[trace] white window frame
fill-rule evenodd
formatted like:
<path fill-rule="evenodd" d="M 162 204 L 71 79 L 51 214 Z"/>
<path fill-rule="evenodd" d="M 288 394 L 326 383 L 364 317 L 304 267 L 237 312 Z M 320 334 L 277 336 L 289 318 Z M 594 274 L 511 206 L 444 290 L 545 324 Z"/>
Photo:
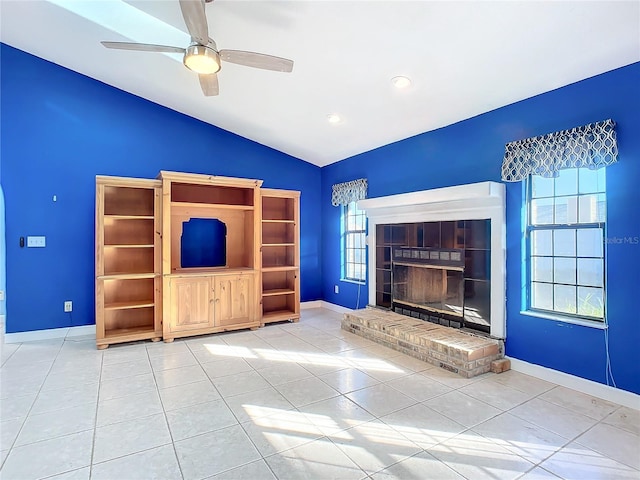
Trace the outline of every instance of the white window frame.
<path fill-rule="evenodd" d="M 554 190 L 553 195 L 534 195 L 532 177 L 528 176 L 526 190 L 526 272 L 527 313 L 570 322 L 585 322 L 606 325 L 606 182 L 598 183 L 597 192 L 587 193 L 580 193 L 580 172 L 577 172 L 577 180 L 575 192 L 558 194 Z M 553 220 L 549 222 L 534 223 L 533 204 L 537 200 L 552 202 Z M 604 208 L 601 213 L 596 200 L 597 218 L 580 218 L 581 201 L 593 200 L 593 195 L 600 195 L 604 197 Z M 580 237 L 585 238 L 591 236 L 598 238 L 599 231 L 602 241 L 601 251 L 596 254 L 586 254 L 579 251 Z M 601 262 L 601 286 L 585 280 L 589 275 L 580 275 L 580 265 L 586 265 L 588 261 L 596 265 Z M 557 304 L 555 294 L 564 288 L 567 292 L 575 288 L 575 302 L 574 311 L 568 311 Z M 558 206 L 564 203 L 575 202 L 577 217 L 557 222 Z M 535 252 L 533 244 L 535 235 L 551 237 L 551 253 Z M 569 245 L 566 252 L 555 253 L 556 245 L 564 245 L 555 239 L 570 237 L 575 234 L 573 250 Z M 552 280 L 540 280 L 536 271 L 537 261 L 548 264 L 546 268 L 539 270 L 548 272 L 548 266 L 551 265 Z M 541 306 L 545 301 L 535 299 L 534 288 L 539 288 L 541 293 L 543 285 L 551 294 L 550 305 Z M 567 265 L 574 263 L 575 277 L 574 281 L 566 280 L 568 271 L 571 275 L 571 268 L 563 270 L 559 267 L 563 262 Z M 601 299 L 592 295 L 601 290 Z M 554 182 L 555 189 L 557 180 L 549 179 Z M 560 170 L 560 175 L 566 170 Z"/>
<path fill-rule="evenodd" d="M 341 243 L 342 255 L 342 281 L 348 281 L 362 284 L 366 282 L 367 264 L 366 239 L 366 223 L 367 221 L 365 212 L 357 208 L 357 203 L 355 201 L 343 206 L 342 219 L 342 239 Z M 355 217 L 358 217 L 362 226 L 361 229 L 357 227 L 358 223 Z M 360 261 L 356 260 L 358 249 L 360 252 Z"/>

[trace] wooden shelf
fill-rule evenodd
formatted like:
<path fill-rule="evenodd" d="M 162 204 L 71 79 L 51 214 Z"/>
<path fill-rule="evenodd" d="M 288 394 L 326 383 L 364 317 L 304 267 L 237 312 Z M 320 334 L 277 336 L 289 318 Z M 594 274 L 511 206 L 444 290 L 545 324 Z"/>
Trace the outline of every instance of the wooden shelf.
<path fill-rule="evenodd" d="M 106 245 L 105 243 L 104 247 L 107 248 L 154 248 L 154 244 L 112 244 Z"/>
<path fill-rule="evenodd" d="M 120 302 L 116 302 L 104 305 L 105 310 L 114 310 L 131 309 L 140 308 L 153 307 L 155 304 L 153 300 L 148 301 L 142 301 Z"/>
<path fill-rule="evenodd" d="M 272 322 L 288 320 L 295 320 L 299 319 L 300 315 L 295 313 L 294 311 L 288 310 L 279 310 L 275 311 L 263 313 L 263 318 L 262 316 L 263 323 L 267 323 Z"/>
<path fill-rule="evenodd" d="M 254 210 L 254 205 L 241 205 L 209 203 L 180 202 L 171 202 L 172 214 L 174 214 L 182 209 L 212 209 L 212 208 L 224 210 L 242 210 L 246 211 L 250 210 Z"/>
<path fill-rule="evenodd" d="M 109 215 L 104 215 L 105 220 L 106 219 L 121 220 L 154 220 L 154 216 L 144 215 L 122 215 L 113 214 Z"/>
<path fill-rule="evenodd" d="M 268 223 L 287 224 L 295 224 L 295 220 L 288 220 L 270 219 L 264 219 L 263 218 L 262 223 Z"/>
<path fill-rule="evenodd" d="M 290 294 L 294 294 L 296 290 L 292 289 L 274 289 L 270 290 L 264 290 L 262 294 L 263 297 L 266 296 L 285 295 Z"/>
<path fill-rule="evenodd" d="M 264 267 L 262 268 L 262 272 L 270 272 L 287 271 L 296 270 L 299 268 L 296 266 L 286 265 L 288 266 L 284 266 Z"/>
<path fill-rule="evenodd" d="M 115 339 L 123 337 L 127 337 L 131 340 L 140 339 L 146 339 L 155 336 L 155 331 L 153 326 L 149 324 L 149 326 L 126 328 L 106 330 L 105 333 L 105 339 Z"/>
<path fill-rule="evenodd" d="M 291 247 L 295 246 L 295 243 L 263 243 L 262 246 L 265 247 Z"/>
<path fill-rule="evenodd" d="M 113 273 L 107 274 L 96 277 L 101 280 L 131 279 L 139 279 L 160 277 L 160 273 L 148 272 L 133 273 L 127 272 L 115 272 Z"/>

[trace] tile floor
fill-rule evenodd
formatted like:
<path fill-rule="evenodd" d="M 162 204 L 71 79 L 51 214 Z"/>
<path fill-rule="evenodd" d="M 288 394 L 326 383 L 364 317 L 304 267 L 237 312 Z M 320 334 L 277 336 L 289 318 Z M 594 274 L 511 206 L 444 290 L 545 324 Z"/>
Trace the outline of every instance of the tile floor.
<path fill-rule="evenodd" d="M 262 479 L 529 479 L 640 479 L 640 412 L 595 398 L 514 371 L 464 379 L 340 330 L 340 315 L 325 309 L 304 310 L 300 323 L 275 324 L 256 330 L 185 339 L 169 344 L 147 342 L 115 346 L 98 352 L 92 339 L 84 338 L 2 345 L 0 413 L 0 476 L 3 480 L 47 478 L 56 479 Z"/>

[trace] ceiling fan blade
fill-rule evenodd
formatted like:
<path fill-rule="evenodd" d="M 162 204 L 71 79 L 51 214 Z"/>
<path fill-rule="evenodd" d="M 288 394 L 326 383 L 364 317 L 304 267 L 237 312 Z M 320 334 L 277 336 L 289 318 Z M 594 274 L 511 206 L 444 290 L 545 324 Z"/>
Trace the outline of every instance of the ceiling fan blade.
<path fill-rule="evenodd" d="M 208 26 L 205 11 L 204 0 L 180 0 L 179 2 L 185 23 L 189 33 L 193 40 L 202 45 L 207 45 L 209 39 L 208 30 Z"/>
<path fill-rule="evenodd" d="M 218 95 L 219 91 L 219 86 L 218 81 L 217 74 L 199 74 L 199 79 L 202 90 L 205 96 L 214 96 Z"/>
<path fill-rule="evenodd" d="M 293 68 L 293 61 L 288 59 L 269 55 L 252 52 L 235 50 L 221 50 L 219 53 L 221 59 L 228 62 L 251 67 L 268 70 L 283 72 L 291 72 Z"/>
<path fill-rule="evenodd" d="M 102 41 L 101 44 L 107 48 L 116 49 L 140 51 L 157 52 L 180 53 L 185 54 L 185 49 L 178 47 L 158 45 L 127 42 L 114 42 Z"/>

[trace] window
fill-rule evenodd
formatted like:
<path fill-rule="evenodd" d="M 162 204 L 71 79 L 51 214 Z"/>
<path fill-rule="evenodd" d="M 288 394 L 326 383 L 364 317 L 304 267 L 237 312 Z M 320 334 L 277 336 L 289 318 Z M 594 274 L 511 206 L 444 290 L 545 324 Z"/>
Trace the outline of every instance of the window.
<path fill-rule="evenodd" d="M 605 183 L 605 169 L 592 170 L 581 168 L 560 170 L 557 178 L 545 178 L 533 175 L 529 177 L 528 192 L 528 219 L 527 232 L 529 260 L 528 285 L 529 310 L 548 312 L 561 315 L 599 321 L 605 321 L 605 256 L 604 247 L 606 206 Z"/>
<path fill-rule="evenodd" d="M 358 209 L 355 201 L 343 206 L 343 279 L 361 282 L 366 281 L 366 217 L 364 211 Z"/>

